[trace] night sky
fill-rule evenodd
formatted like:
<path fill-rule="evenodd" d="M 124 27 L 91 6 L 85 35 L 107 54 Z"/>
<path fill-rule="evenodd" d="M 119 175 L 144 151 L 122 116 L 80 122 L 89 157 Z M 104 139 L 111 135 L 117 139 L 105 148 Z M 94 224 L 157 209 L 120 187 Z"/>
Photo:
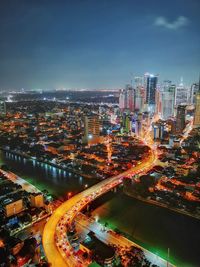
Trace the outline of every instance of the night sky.
<path fill-rule="evenodd" d="M 147 72 L 160 74 L 160 81 L 167 78 L 177 83 L 182 75 L 185 83 L 189 85 L 193 82 L 198 80 L 200 69 L 200 0 L 194 0 L 106 0 L 64 0 L 0 0 L 0 89 L 20 88 L 31 89 L 41 88 L 46 89 L 65 87 L 63 88 L 117 88 L 122 87 L 132 79 L 131 75 L 141 75 Z"/>

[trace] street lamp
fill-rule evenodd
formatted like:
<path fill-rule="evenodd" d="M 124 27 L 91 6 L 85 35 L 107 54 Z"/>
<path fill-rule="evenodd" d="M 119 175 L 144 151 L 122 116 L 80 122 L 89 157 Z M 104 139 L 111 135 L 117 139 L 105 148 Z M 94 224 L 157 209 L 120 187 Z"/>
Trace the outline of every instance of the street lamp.
<path fill-rule="evenodd" d="M 170 252 L 170 248 L 168 248 L 167 255 L 167 267 L 169 267 L 169 262 Z"/>
<path fill-rule="evenodd" d="M 67 195 L 69 200 L 70 196 L 71 198 L 72 193 L 70 192 L 69 191 Z"/>

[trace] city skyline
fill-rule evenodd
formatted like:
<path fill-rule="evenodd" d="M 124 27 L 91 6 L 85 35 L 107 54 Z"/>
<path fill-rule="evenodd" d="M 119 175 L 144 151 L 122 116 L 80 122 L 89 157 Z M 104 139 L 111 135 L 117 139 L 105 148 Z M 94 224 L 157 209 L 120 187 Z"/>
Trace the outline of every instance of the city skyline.
<path fill-rule="evenodd" d="M 200 267 L 199 243 L 200 215 L 200 52 L 199 18 L 200 1 L 120 0 L 0 0 L 0 267 L 84 267 L 88 266 L 117 267 Z"/>
<path fill-rule="evenodd" d="M 0 100 L 0 158 L 1 162 L 0 173 L 0 215 L 0 255 L 0 263 L 9 263 L 5 266 L 16 267 L 31 261 L 42 267 L 77 266 L 77 261 L 86 266 L 96 262 L 102 266 L 108 262 L 110 266 L 132 266 L 143 266 L 142 261 L 159 267 L 198 266 L 200 261 L 198 252 L 199 236 L 195 234 L 199 230 L 200 211 L 199 205 L 200 197 L 200 152 L 199 141 L 200 124 L 199 85 L 195 84 L 191 95 L 185 99 L 186 88 L 174 86 L 170 81 L 166 81 L 160 93 L 156 88 L 157 77 L 146 73 L 145 89 L 141 84 L 141 79 L 137 78 L 137 88 L 128 85 L 118 94 L 110 94 L 106 91 L 86 91 L 58 92 L 59 98 L 54 97 L 57 92 L 43 92 L 39 94 L 16 92 L 10 95 L 13 101 Z M 136 224 L 141 234 L 135 242 L 130 241 Z M 100 250 L 91 250 L 93 241 L 104 247 Z M 140 239 L 145 244 L 151 244 L 148 250 L 139 243 Z M 14 239 L 12 250 L 6 249 Z M 193 245 L 190 250 L 186 244 L 190 241 Z M 109 257 L 102 255 L 103 250 L 109 253 Z M 88 256 L 83 258 L 82 254 L 87 250 Z M 94 202 L 97 198 L 102 200 L 99 204 Z M 112 249 L 120 244 L 120 250 Z M 89 237 L 95 238 L 88 244 Z M 173 228 L 176 220 L 177 228 Z M 115 263 L 119 259 L 121 265 Z M 175 103 L 176 98 L 181 101 Z M 24 242 L 21 236 L 26 238 Z M 31 253 L 29 247 L 33 248 Z M 65 96 L 70 96 L 70 100 Z"/>
<path fill-rule="evenodd" d="M 169 79 L 178 84 L 182 76 L 184 79 L 184 83 L 190 86 L 193 82 L 197 82 L 200 66 L 200 57 L 199 53 L 200 39 L 198 32 L 200 3 L 196 1 L 182 3 L 184 2 L 178 0 L 160 4 L 159 0 L 148 3 L 144 1 L 127 1 L 123 2 L 119 1 L 69 1 L 52 1 L 34 2 L 20 1 L 20 4 L 14 1 L 8 1 L 0 3 L 0 21 L 2 26 L 0 30 L 1 37 L 0 52 L 1 57 L 0 68 L 0 89 L 18 89 L 23 88 L 27 89 L 78 88 L 98 89 L 103 88 L 119 88 L 130 82 L 134 77 L 147 72 L 159 74 L 159 81 Z"/>

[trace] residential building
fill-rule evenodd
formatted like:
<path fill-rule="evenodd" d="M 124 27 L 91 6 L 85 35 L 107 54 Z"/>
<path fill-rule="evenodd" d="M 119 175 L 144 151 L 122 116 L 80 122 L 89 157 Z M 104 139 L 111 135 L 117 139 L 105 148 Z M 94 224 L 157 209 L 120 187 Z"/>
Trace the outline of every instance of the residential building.
<path fill-rule="evenodd" d="M 17 199 L 19 200 L 14 200 L 11 202 L 5 205 L 4 208 L 5 213 L 6 217 L 9 217 L 19 213 L 22 211 L 23 211 L 24 207 L 23 208 L 23 203 L 22 199 Z"/>
<path fill-rule="evenodd" d="M 35 194 L 31 194 L 30 199 L 32 208 L 33 207 L 37 207 L 37 208 L 45 206 L 44 205 L 44 198 L 42 193 L 33 193 Z"/>
<path fill-rule="evenodd" d="M 85 116 L 84 121 L 84 135 L 83 142 L 88 144 L 89 143 L 98 142 L 98 140 L 100 136 L 100 123 L 99 116 L 97 115 L 92 115 L 90 116 Z"/>

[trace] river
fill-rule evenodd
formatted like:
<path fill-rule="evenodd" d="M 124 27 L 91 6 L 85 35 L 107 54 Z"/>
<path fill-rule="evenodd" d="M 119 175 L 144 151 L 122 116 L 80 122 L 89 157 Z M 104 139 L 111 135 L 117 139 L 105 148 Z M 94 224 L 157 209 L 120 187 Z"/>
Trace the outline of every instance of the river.
<path fill-rule="evenodd" d="M 105 197 L 105 202 L 100 204 L 93 212 L 94 216 L 99 218 L 102 223 L 107 222 L 110 227 L 119 229 L 124 232 L 132 239 L 160 256 L 167 257 L 167 249 L 170 248 L 170 258 L 178 267 L 200 267 L 200 221 L 192 218 L 181 215 L 165 209 L 147 204 L 124 195 L 123 193 L 117 193 L 114 198 L 106 199 Z M 36 163 L 36 161 L 29 161 L 19 156 L 12 155 L 7 152 L 0 152 L 0 165 L 5 164 L 9 166 L 11 170 L 37 187 L 41 190 L 46 189 L 52 194 L 58 197 L 66 196 L 69 191 L 73 194 L 84 189 L 85 185 L 90 186 L 98 181 L 81 177 L 77 175 L 60 170 L 46 164 Z"/>
<path fill-rule="evenodd" d="M 12 153 L 1 151 L 0 149 L 0 165 L 5 164 L 15 173 L 37 187 L 38 189 L 42 190 L 46 189 L 53 195 L 57 197 L 61 197 L 66 196 L 69 192 L 73 194 L 83 190 L 86 186 L 90 186 L 96 183 L 98 181 L 93 179 L 88 179 L 76 174 L 65 171 L 44 163 L 29 160 L 20 156 L 11 154 Z"/>

